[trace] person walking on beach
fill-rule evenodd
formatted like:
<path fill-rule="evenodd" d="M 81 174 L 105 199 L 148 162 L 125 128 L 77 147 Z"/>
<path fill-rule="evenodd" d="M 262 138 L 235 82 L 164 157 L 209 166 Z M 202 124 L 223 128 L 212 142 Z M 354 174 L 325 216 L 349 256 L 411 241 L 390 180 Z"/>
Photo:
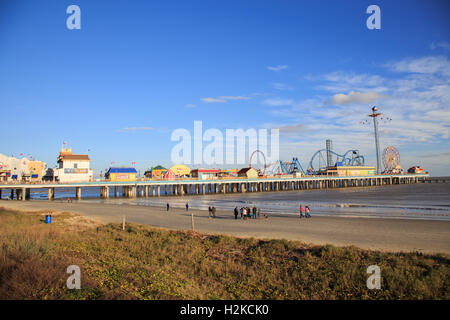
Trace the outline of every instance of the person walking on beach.
<path fill-rule="evenodd" d="M 300 204 L 299 210 L 300 214 L 300 218 L 304 217 L 303 216 L 303 206 Z"/>
<path fill-rule="evenodd" d="M 310 211 L 309 206 L 305 206 L 305 214 L 306 218 L 310 218 L 311 217 L 309 213 Z"/>
<path fill-rule="evenodd" d="M 253 210 L 252 214 L 254 219 L 256 219 L 256 217 L 257 209 L 255 205 L 253 208 Z"/>
<path fill-rule="evenodd" d="M 216 218 L 216 208 L 213 206 L 211 210 L 212 212 L 213 218 Z"/>
<path fill-rule="evenodd" d="M 189 209 L 189 205 L 190 204 L 186 203 L 186 211 L 190 210 Z"/>
<path fill-rule="evenodd" d="M 208 213 L 210 219 L 212 216 L 212 209 L 210 205 L 208 208 Z"/>
<path fill-rule="evenodd" d="M 258 218 L 259 218 L 261 214 L 261 210 L 259 207 L 257 212 L 258 216 Z"/>
<path fill-rule="evenodd" d="M 234 213 L 235 219 L 237 219 L 239 213 L 238 212 L 237 206 L 236 208 L 235 206 Z"/>
<path fill-rule="evenodd" d="M 243 213 L 244 209 L 242 206 L 240 209 L 240 214 L 241 220 L 243 217 Z"/>
<path fill-rule="evenodd" d="M 167 211 L 169 211 L 170 205 L 169 207 L 169 203 L 167 203 L 166 207 L 167 205 Z"/>

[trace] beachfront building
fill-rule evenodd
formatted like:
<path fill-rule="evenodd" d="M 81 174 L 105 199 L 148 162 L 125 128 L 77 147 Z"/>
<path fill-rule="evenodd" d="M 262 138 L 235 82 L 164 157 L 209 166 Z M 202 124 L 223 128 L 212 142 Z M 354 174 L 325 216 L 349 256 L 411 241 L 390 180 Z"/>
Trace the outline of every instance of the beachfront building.
<path fill-rule="evenodd" d="M 54 176 L 55 180 L 62 183 L 71 182 L 87 182 L 92 181 L 93 175 L 93 171 L 90 167 L 90 159 L 88 155 L 77 154 L 73 154 L 71 148 L 62 148 L 57 160 L 58 166 L 54 171 Z"/>
<path fill-rule="evenodd" d="M 204 169 L 198 168 L 200 169 L 195 169 L 191 171 L 191 177 L 196 178 L 200 180 L 213 179 L 217 179 L 218 176 L 220 172 L 220 170 L 216 169 Z"/>
<path fill-rule="evenodd" d="M 219 177 L 225 177 L 223 178 L 232 177 L 237 177 L 239 169 L 221 169 L 219 173 Z"/>
<path fill-rule="evenodd" d="M 375 167 L 371 166 L 345 166 L 335 165 L 337 166 L 328 167 L 326 171 L 326 175 L 337 176 L 360 176 L 375 175 L 376 172 Z"/>
<path fill-rule="evenodd" d="M 247 178 L 252 179 L 258 178 L 258 173 L 256 169 L 249 167 L 251 168 L 242 168 L 238 173 L 238 177 L 243 177 Z"/>
<path fill-rule="evenodd" d="M 30 181 L 35 182 L 41 181 L 47 170 L 46 164 L 44 162 L 40 161 L 33 160 L 28 162 L 28 170 L 30 178 Z"/>
<path fill-rule="evenodd" d="M 147 170 L 144 174 L 145 177 L 151 179 L 155 180 L 159 180 L 164 178 L 164 175 L 167 170 L 167 169 L 160 165 L 153 167 L 149 170 Z"/>
<path fill-rule="evenodd" d="M 105 178 L 110 180 L 111 181 L 136 181 L 136 176 L 137 172 L 135 168 L 131 168 L 121 167 L 120 168 L 116 167 L 112 167 L 105 173 Z"/>
<path fill-rule="evenodd" d="M 190 177 L 191 169 L 185 165 L 179 164 L 173 166 L 169 169 L 175 174 L 176 178 Z"/>
<path fill-rule="evenodd" d="M 0 153 L 0 181 L 4 182 L 19 181 L 40 181 L 46 171 L 46 165 L 43 161 L 29 160 L 28 158 L 24 157 L 20 159 L 13 156 L 8 157 Z"/>

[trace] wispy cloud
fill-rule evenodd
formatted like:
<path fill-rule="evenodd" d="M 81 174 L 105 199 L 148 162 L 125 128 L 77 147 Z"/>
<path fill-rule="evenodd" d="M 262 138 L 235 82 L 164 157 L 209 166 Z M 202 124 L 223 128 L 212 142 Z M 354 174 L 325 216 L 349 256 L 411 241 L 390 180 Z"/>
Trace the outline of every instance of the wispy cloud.
<path fill-rule="evenodd" d="M 432 42 L 430 46 L 431 50 L 434 50 L 440 48 L 444 49 L 446 51 L 450 51 L 450 43 L 446 42 L 437 42 L 439 43 Z"/>
<path fill-rule="evenodd" d="M 384 65 L 386 67 L 396 72 L 418 73 L 423 74 L 441 74 L 446 76 L 450 76 L 450 63 L 446 56 L 427 56 L 429 57 L 415 58 L 407 58 L 400 61 L 390 62 Z"/>
<path fill-rule="evenodd" d="M 215 97 L 217 98 L 211 97 L 201 98 L 202 101 L 208 103 L 224 103 L 228 101 L 229 100 L 249 100 L 250 98 L 251 97 L 241 96 L 222 96 L 218 97 Z"/>
<path fill-rule="evenodd" d="M 380 94 L 376 92 L 359 92 L 351 91 L 347 94 L 335 94 L 331 99 L 331 103 L 334 104 L 340 105 L 347 104 L 364 103 L 368 103 L 385 98 L 386 96 Z"/>
<path fill-rule="evenodd" d="M 125 132 L 142 131 L 148 131 L 155 130 L 155 128 L 146 126 L 142 127 L 129 127 L 123 128 L 117 131 L 121 132 Z"/>
<path fill-rule="evenodd" d="M 185 107 L 188 108 L 194 108 L 197 106 L 194 104 L 186 104 Z"/>
<path fill-rule="evenodd" d="M 301 123 L 300 124 L 286 125 L 278 127 L 280 134 L 289 135 L 295 134 L 294 135 L 307 132 L 307 127 L 305 124 Z"/>
<path fill-rule="evenodd" d="M 275 67 L 271 66 L 267 66 L 267 69 L 273 71 L 277 71 L 277 72 L 287 68 L 289 67 L 286 65 L 279 65 Z"/>
<path fill-rule="evenodd" d="M 271 106 L 292 106 L 294 102 L 292 99 L 270 98 L 272 99 L 265 99 L 263 102 L 263 104 Z"/>
<path fill-rule="evenodd" d="M 277 90 L 284 91 L 290 91 L 294 89 L 294 88 L 283 83 L 275 82 L 277 83 L 272 83 L 272 87 Z"/>

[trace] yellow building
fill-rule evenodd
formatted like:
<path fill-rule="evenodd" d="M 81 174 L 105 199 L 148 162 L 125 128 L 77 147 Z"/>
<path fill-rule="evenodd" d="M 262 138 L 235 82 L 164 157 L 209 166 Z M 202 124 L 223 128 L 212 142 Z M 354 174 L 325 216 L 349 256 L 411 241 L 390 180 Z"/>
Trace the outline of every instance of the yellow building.
<path fill-rule="evenodd" d="M 111 181 L 135 181 L 137 172 L 135 168 L 110 168 L 105 175 L 106 179 L 108 179 Z"/>
<path fill-rule="evenodd" d="M 144 173 L 145 177 L 155 180 L 163 179 L 164 177 L 164 175 L 167 170 L 167 169 L 159 165 L 154 167 L 153 167 Z"/>
<path fill-rule="evenodd" d="M 369 166 L 335 166 L 331 167 L 327 167 L 327 175 L 348 176 L 360 176 L 375 175 L 376 172 L 375 167 Z"/>
<path fill-rule="evenodd" d="M 238 173 L 238 177 L 244 177 L 249 179 L 253 179 L 258 178 L 258 172 L 256 169 L 249 167 L 251 168 L 245 168 L 241 169 Z"/>
<path fill-rule="evenodd" d="M 175 165 L 170 168 L 173 172 L 177 178 L 185 177 L 190 175 L 191 169 L 185 165 L 179 164 L 177 165 Z"/>
<path fill-rule="evenodd" d="M 38 161 L 29 161 L 28 164 L 28 171 L 30 174 L 30 176 L 32 181 L 40 181 L 45 173 L 46 164 L 44 162 Z"/>

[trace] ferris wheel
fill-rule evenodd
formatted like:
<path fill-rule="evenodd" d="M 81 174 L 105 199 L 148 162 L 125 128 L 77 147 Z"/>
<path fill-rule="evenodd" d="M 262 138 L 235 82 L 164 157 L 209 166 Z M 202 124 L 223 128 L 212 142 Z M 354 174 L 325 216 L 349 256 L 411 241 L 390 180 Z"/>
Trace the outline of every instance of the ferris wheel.
<path fill-rule="evenodd" d="M 400 164 L 400 156 L 398 151 L 395 147 L 391 146 L 387 146 L 383 151 L 383 153 L 382 158 L 384 167 L 386 171 L 391 171 L 397 168 Z"/>
<path fill-rule="evenodd" d="M 249 161 L 249 167 L 252 168 L 252 158 L 257 154 L 263 155 L 262 156 L 264 164 L 262 168 L 261 169 L 257 169 L 258 172 L 263 175 L 265 174 L 265 171 L 268 166 L 266 164 L 266 158 L 263 152 L 259 150 L 255 150 L 250 156 Z"/>

